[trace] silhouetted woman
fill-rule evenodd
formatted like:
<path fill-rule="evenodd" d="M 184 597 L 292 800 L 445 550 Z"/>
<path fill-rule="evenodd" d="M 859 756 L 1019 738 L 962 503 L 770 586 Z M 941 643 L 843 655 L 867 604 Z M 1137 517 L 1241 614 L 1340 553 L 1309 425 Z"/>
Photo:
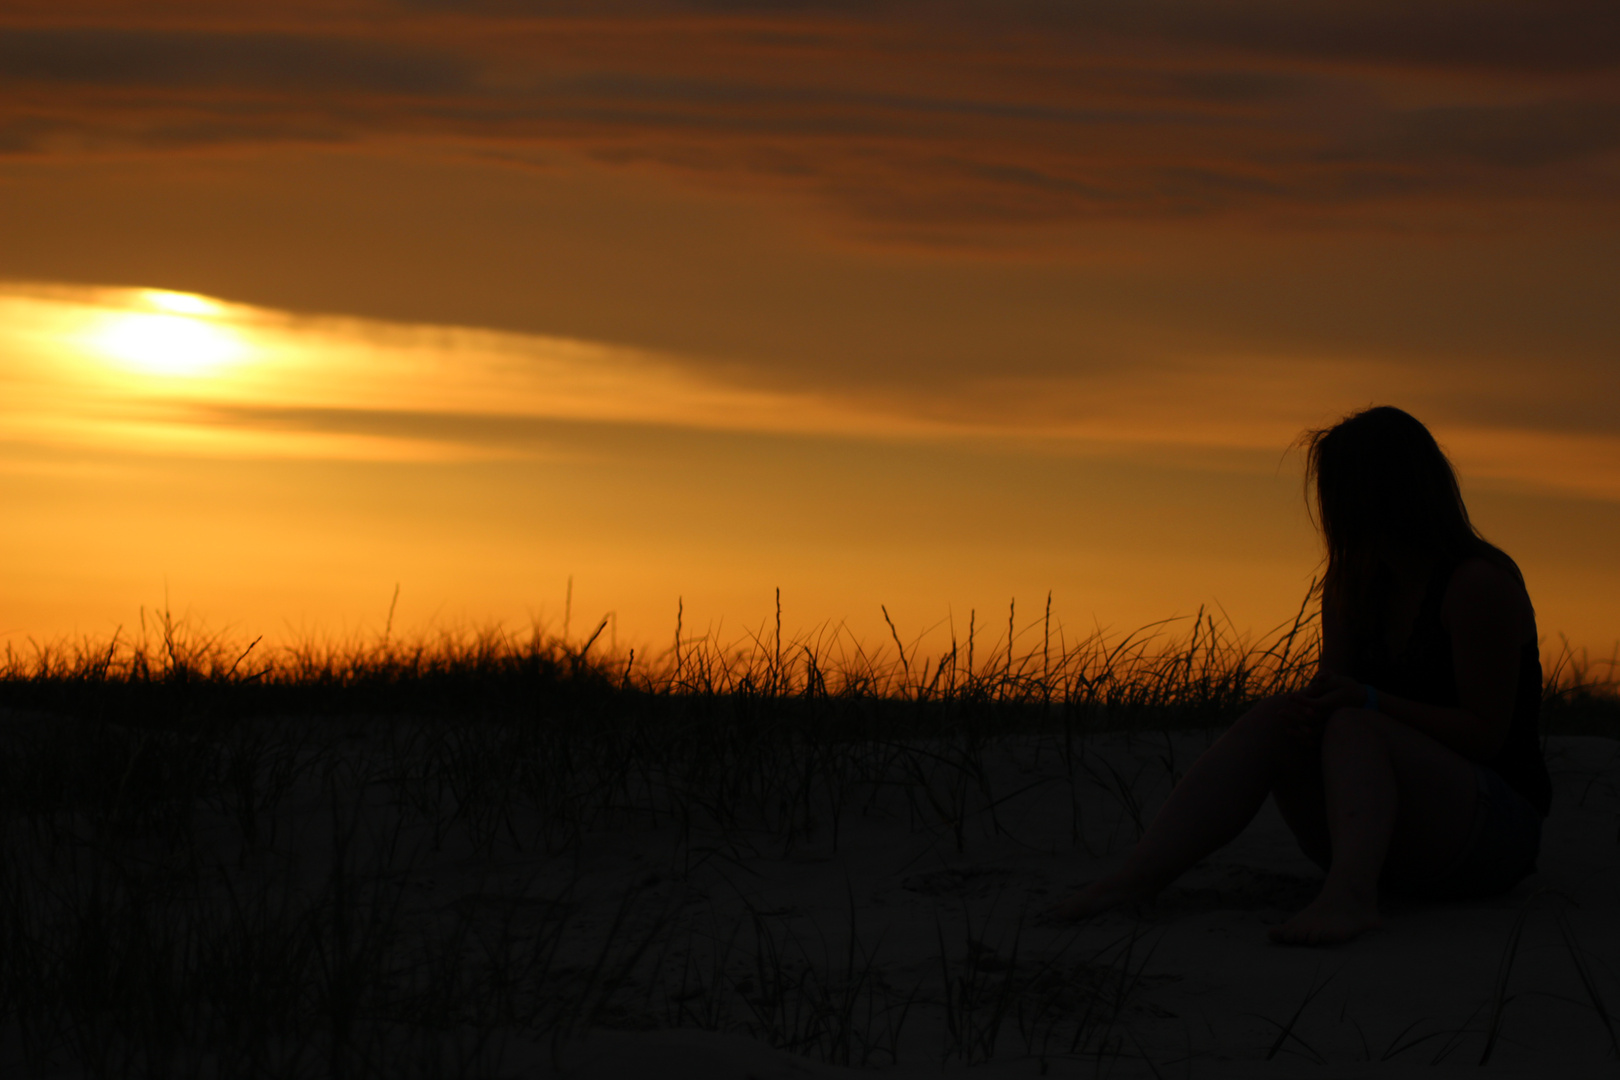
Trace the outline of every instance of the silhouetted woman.
<path fill-rule="evenodd" d="M 1310 905 L 1270 933 L 1278 941 L 1301 944 L 1340 943 L 1379 925 L 1379 888 L 1428 896 L 1479 896 L 1506 891 L 1533 869 L 1551 790 L 1536 733 L 1542 678 L 1533 610 L 1518 566 L 1472 527 L 1451 465 L 1427 429 L 1403 410 L 1378 406 L 1306 436 L 1307 466 L 1327 552 L 1319 671 L 1304 691 L 1263 701 L 1234 724 L 1187 772 L 1120 871 L 1087 887 L 1052 910 L 1057 917 L 1080 918 L 1157 893 L 1193 864 L 1237 836 L 1271 795 L 1305 853 L 1327 871 L 1322 891 Z"/>

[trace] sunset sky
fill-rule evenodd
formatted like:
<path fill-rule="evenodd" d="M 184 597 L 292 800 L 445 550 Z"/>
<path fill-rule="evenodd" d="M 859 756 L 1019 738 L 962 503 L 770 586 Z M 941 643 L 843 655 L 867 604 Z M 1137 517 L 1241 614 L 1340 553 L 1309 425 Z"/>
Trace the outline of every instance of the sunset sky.
<path fill-rule="evenodd" d="M 1018 603 L 1032 618 L 1049 593 L 1066 626 L 1123 628 L 1216 605 L 1256 632 L 1291 617 L 1319 565 L 1292 440 L 1369 403 L 1400 404 L 1428 423 L 1457 461 L 1477 524 L 1523 565 L 1543 630 L 1608 653 L 1620 630 L 1620 8 L 1606 2 L 1340 2 L 650 3 L 6 0 L 0 27 L 0 643 L 107 634 L 160 604 L 241 636 L 364 633 L 381 627 L 397 584 L 399 624 L 413 628 L 559 619 L 572 576 L 576 629 L 613 610 L 621 642 L 665 641 L 682 602 L 687 626 L 731 636 L 763 621 L 780 586 L 786 623 L 885 636 L 883 603 L 908 635 Z"/>

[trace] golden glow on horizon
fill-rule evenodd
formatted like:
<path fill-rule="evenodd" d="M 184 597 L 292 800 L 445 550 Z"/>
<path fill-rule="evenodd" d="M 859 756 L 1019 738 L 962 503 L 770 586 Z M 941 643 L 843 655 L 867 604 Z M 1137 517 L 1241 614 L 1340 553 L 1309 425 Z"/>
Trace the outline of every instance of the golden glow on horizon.
<path fill-rule="evenodd" d="M 574 572 L 608 594 L 625 633 L 657 637 L 677 594 L 718 605 L 717 617 L 743 612 L 777 586 L 808 601 L 807 619 L 861 622 L 860 604 L 877 599 L 927 622 L 991 608 L 1003 588 L 1027 601 L 1054 587 L 1076 613 L 1126 627 L 1217 599 L 1248 629 L 1292 613 L 1317 556 L 1301 508 L 1296 467 L 1279 457 L 1298 429 L 1398 381 L 1387 365 L 1204 356 L 1171 371 L 1119 369 L 1089 380 L 984 382 L 953 397 L 850 401 L 726 384 L 697 363 L 592 342 L 460 328 L 307 317 L 154 290 L 0 286 L 0 490 L 14 526 L 0 541 L 0 564 L 28 569 L 0 580 L 1 630 L 52 631 L 128 614 L 166 573 L 220 618 L 269 624 L 302 611 L 318 624 L 340 624 L 403 581 L 406 592 L 483 617 L 520 618 L 530 599 Z M 1436 424 L 1468 481 L 1620 503 L 1620 440 L 1561 431 Z M 1601 643 L 1613 629 L 1590 566 L 1566 573 L 1526 543 L 1512 553 L 1557 590 L 1536 593 L 1548 627 Z M 1204 505 L 1201 491 L 1224 484 L 1248 500 Z M 804 492 L 774 504 L 764 492 Z"/>

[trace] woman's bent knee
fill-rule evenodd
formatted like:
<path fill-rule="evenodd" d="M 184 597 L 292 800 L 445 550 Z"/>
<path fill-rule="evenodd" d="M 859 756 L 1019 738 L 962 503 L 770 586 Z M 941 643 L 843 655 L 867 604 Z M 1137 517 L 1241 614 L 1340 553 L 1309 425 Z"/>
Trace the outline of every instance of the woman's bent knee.
<path fill-rule="evenodd" d="M 1304 714 L 1304 705 L 1297 697 L 1290 695 L 1278 695 L 1260 701 L 1240 717 L 1233 726 L 1260 732 L 1268 732 L 1293 726 Z"/>
<path fill-rule="evenodd" d="M 1293 730 L 1309 718 L 1309 706 L 1296 696 L 1281 693 L 1273 698 L 1266 698 L 1238 718 L 1238 723 L 1259 730 Z"/>
<path fill-rule="evenodd" d="M 1280 756 L 1277 760 L 1292 759 L 1303 752 L 1314 756 L 1319 736 L 1308 705 L 1297 696 L 1280 695 L 1260 701 L 1233 724 L 1232 733 L 1237 737 L 1250 742 L 1263 752 Z"/>

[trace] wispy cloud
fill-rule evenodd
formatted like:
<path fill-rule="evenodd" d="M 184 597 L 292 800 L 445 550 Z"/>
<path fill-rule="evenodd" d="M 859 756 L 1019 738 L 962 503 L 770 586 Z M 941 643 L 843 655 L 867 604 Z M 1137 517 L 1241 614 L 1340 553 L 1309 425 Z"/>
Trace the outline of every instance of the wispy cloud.
<path fill-rule="evenodd" d="M 915 4 L 362 4 L 320 7 L 75 5 L 71 17 L 28 3 L 0 17 L 0 152 L 14 154 L 196 151 L 284 142 L 409 140 L 511 155 L 575 154 L 627 168 L 655 168 L 711 183 L 740 184 L 817 199 L 863 231 L 924 237 L 1104 217 L 1331 214 L 1446 201 L 1570 200 L 1611 203 L 1620 131 L 1620 23 L 1604 3 L 1219 4 L 1185 1 L 1123 5 L 1017 2 L 961 5 L 948 14 Z"/>
<path fill-rule="evenodd" d="M 1039 455 L 1166 455 L 1183 463 L 1240 460 L 1272 469 L 1305 423 L 1330 423 L 1346 405 L 1391 401 L 1417 408 L 1456 451 L 1469 476 L 1620 500 L 1620 428 L 1601 420 L 1573 429 L 1559 418 L 1527 423 L 1521 402 L 1578 398 L 1580 391 L 1547 372 L 1475 372 L 1472 395 L 1457 397 L 1453 374 L 1366 357 L 1224 354 L 1046 378 L 989 374 L 892 395 L 873 387 L 821 394 L 744 385 L 687 358 L 557 337 L 343 318 L 309 317 L 149 290 L 14 286 L 0 294 L 0 442 L 217 457 L 438 461 L 569 457 L 582 453 L 577 435 L 585 429 L 681 429 L 792 437 L 997 445 Z"/>
<path fill-rule="evenodd" d="M 224 456 L 285 456 L 428 460 L 532 455 L 556 450 L 550 420 L 756 432 L 908 436 L 965 432 L 971 425 L 887 412 L 810 395 L 749 388 L 702 376 L 674 359 L 638 350 L 555 337 L 333 317 L 308 317 L 153 290 L 23 285 L 0 293 L 0 436 L 18 441 Z"/>

